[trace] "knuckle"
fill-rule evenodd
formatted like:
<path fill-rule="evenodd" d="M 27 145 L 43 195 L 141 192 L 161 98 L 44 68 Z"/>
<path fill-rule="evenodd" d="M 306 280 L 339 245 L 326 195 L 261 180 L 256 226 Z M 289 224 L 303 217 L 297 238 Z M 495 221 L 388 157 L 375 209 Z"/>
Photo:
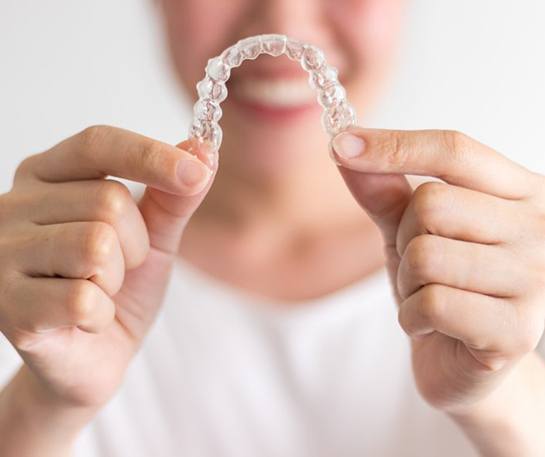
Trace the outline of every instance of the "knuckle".
<path fill-rule="evenodd" d="M 110 180 L 106 180 L 101 182 L 95 195 L 98 215 L 102 217 L 106 221 L 116 221 L 121 218 L 126 211 L 129 204 L 132 200 L 130 193 L 126 186 L 116 181 Z"/>
<path fill-rule="evenodd" d="M 111 225 L 103 222 L 93 222 L 85 224 L 82 246 L 83 253 L 82 257 L 84 262 L 90 269 L 94 269 L 102 267 L 110 260 L 115 248 L 117 241 L 117 236 L 115 231 Z"/>
<path fill-rule="evenodd" d="M 418 323 L 433 327 L 442 319 L 444 302 L 442 291 L 439 285 L 432 284 L 424 287 L 408 301 L 412 303 L 409 305 L 405 304 L 400 307 L 398 314 L 398 322 L 405 332 L 409 335 L 414 335 L 419 327 Z"/>
<path fill-rule="evenodd" d="M 457 130 L 441 130 L 442 139 L 448 151 L 455 153 L 464 150 L 466 145 L 468 141 L 468 137 L 463 133 Z"/>
<path fill-rule="evenodd" d="M 104 125 L 93 125 L 86 128 L 79 133 L 78 136 L 80 144 L 83 146 L 83 150 L 94 149 L 99 146 L 103 144 L 104 140 L 108 135 L 111 131 L 112 127 Z"/>
<path fill-rule="evenodd" d="M 130 157 L 134 161 L 133 165 L 139 169 L 150 170 L 159 170 L 164 169 L 165 162 L 168 156 L 165 145 L 157 141 L 151 139 L 147 139 L 141 143 L 141 146 L 137 152 Z"/>
<path fill-rule="evenodd" d="M 469 151 L 471 150 L 472 142 L 473 140 L 465 134 L 456 130 L 442 130 L 441 133 L 443 143 L 447 152 L 452 160 L 458 162 L 465 162 Z"/>
<path fill-rule="evenodd" d="M 412 275 L 417 277 L 424 282 L 432 280 L 438 267 L 437 257 L 438 259 L 438 244 L 433 235 L 419 235 L 411 240 L 407 246 L 405 254 L 407 266 L 411 272 Z"/>
<path fill-rule="evenodd" d="M 97 286 L 86 280 L 72 280 L 67 295 L 67 301 L 66 305 L 70 320 L 75 323 L 82 324 L 90 320 L 90 318 L 95 308 L 96 298 L 97 293 L 95 289 Z"/>
<path fill-rule="evenodd" d="M 390 131 L 381 136 L 376 145 L 378 154 L 385 160 L 388 165 L 394 165 L 402 168 L 407 163 L 410 153 L 410 148 L 408 148 L 400 132 Z"/>
<path fill-rule="evenodd" d="M 431 284 L 424 287 L 421 291 L 421 297 L 419 311 L 422 317 L 431 322 L 436 322 L 443 316 L 444 312 L 443 308 L 445 301 L 442 286 L 435 284 Z"/>
<path fill-rule="evenodd" d="M 411 336 L 414 332 L 413 322 L 411 318 L 411 314 L 406 304 L 402 304 L 399 308 L 397 318 L 398 323 L 405 333 Z"/>
<path fill-rule="evenodd" d="M 442 214 L 449 201 L 450 193 L 447 184 L 436 182 L 427 182 L 418 186 L 415 191 L 413 198 L 413 204 L 415 215 L 419 223 L 425 228 L 431 231 L 439 221 L 438 217 Z"/>
<path fill-rule="evenodd" d="M 40 154 L 33 154 L 26 157 L 19 163 L 15 170 L 12 182 L 14 184 L 19 180 L 24 177 L 30 174 L 34 164 L 36 157 Z"/>

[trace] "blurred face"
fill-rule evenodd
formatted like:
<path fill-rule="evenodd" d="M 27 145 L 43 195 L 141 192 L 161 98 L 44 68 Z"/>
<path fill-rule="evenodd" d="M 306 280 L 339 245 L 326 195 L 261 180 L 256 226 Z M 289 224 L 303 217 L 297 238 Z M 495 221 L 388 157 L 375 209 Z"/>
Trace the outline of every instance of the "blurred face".
<path fill-rule="evenodd" d="M 338 68 L 340 81 L 346 88 L 349 100 L 355 106 L 360 119 L 364 116 L 385 75 L 389 61 L 395 47 L 404 0 L 162 0 L 168 39 L 173 61 L 180 80 L 192 98 L 196 98 L 195 83 L 203 77 L 207 60 L 238 40 L 247 36 L 268 33 L 280 33 L 323 48 L 328 62 Z M 316 94 L 309 86 L 307 73 L 285 56 L 275 57 L 263 55 L 253 61 L 247 61 L 233 71 L 227 85 L 229 96 L 222 106 L 224 114 L 220 122 L 224 131 L 222 154 L 229 155 L 228 162 L 248 172 L 277 174 L 289 168 L 313 161 L 314 154 L 325 153 L 327 138 L 320 125 L 321 108 L 316 101 Z"/>

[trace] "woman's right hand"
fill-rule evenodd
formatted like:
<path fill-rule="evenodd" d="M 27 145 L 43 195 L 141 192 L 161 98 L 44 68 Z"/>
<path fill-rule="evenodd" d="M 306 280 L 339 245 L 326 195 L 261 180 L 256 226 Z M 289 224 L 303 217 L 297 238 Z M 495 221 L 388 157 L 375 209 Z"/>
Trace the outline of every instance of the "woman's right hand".
<path fill-rule="evenodd" d="M 91 127 L 48 150 L 26 158 L 16 170 L 12 190 L 0 196 L 0 329 L 21 355 L 26 364 L 12 383 L 23 377 L 53 404 L 95 409 L 107 402 L 121 381 L 124 371 L 153 320 L 162 302 L 183 228 L 209 189 L 216 165 L 209 162 L 204 144 L 193 154 L 183 149 L 189 142 L 174 147 L 128 131 L 111 127 Z M 148 186 L 137 204 L 125 185 L 106 176 L 125 178 Z"/>

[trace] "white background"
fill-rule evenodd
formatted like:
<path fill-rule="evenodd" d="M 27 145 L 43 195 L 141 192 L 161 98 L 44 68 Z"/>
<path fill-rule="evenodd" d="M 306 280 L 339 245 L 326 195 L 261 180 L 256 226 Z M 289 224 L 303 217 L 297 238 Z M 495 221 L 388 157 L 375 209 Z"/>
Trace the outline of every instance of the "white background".
<path fill-rule="evenodd" d="M 0 193 L 9 189 L 14 169 L 24 156 L 44 149 L 88 125 L 98 123 L 114 124 L 174 143 L 185 136 L 188 122 L 186 104 L 171 75 L 151 0 L 46 0 L 0 0 Z M 450 128 L 464 131 L 535 170 L 545 172 L 545 149 L 543 145 L 545 93 L 545 4 L 542 0 L 410 0 L 409 11 L 399 64 L 380 107 L 372 116 L 372 125 L 391 128 Z"/>

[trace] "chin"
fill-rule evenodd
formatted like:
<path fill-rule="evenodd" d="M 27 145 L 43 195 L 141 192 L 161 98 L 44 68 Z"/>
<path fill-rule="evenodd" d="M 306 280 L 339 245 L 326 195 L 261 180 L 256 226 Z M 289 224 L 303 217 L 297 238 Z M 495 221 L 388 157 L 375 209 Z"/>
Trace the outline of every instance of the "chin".
<path fill-rule="evenodd" d="M 296 168 L 307 167 L 311 161 L 316 160 L 317 154 L 322 153 L 327 154 L 328 142 L 327 135 L 322 130 L 318 119 L 311 118 L 305 121 L 293 122 L 292 125 L 284 124 L 264 123 L 249 125 L 244 129 L 240 128 L 230 128 L 231 122 L 224 129 L 224 142 L 222 147 L 224 154 L 233 155 L 228 160 L 237 167 L 250 169 L 258 173 L 268 175 L 276 175 Z"/>

